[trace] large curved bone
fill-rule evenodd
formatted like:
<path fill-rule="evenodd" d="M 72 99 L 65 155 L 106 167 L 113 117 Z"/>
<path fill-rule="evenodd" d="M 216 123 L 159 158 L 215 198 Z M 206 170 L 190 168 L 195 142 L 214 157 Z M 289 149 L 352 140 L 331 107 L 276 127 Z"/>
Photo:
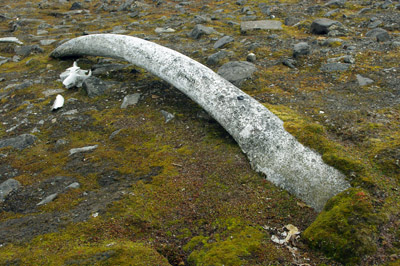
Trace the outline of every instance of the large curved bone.
<path fill-rule="evenodd" d="M 322 209 L 328 199 L 340 192 L 350 187 L 343 174 L 323 162 L 320 155 L 301 144 L 284 129 L 282 121 L 265 107 L 254 99 L 205 66 L 173 50 L 145 40 L 129 36 L 110 34 L 97 34 L 75 38 L 61 45 L 52 52 L 51 56 L 55 58 L 90 55 L 108 57 L 126 60 L 135 65 L 143 68 L 174 86 L 184 93 L 203 108 L 230 133 L 248 157 L 252 166 L 255 170 L 264 174 L 268 180 L 294 194 L 318 211 Z"/>

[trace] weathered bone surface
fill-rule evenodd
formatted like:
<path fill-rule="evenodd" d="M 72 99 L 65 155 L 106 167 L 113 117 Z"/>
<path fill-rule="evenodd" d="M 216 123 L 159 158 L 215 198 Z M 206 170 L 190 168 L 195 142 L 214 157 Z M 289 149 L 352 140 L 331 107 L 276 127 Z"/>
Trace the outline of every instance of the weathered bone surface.
<path fill-rule="evenodd" d="M 343 174 L 323 162 L 321 156 L 300 143 L 284 129 L 282 121 L 265 107 L 257 101 L 239 89 L 205 66 L 173 50 L 145 40 L 129 36 L 110 34 L 97 34 L 75 38 L 61 45 L 52 52 L 51 57 L 58 58 L 88 55 L 110 57 L 125 60 L 150 72 L 176 87 L 201 106 L 231 134 L 248 157 L 254 169 L 266 175 L 267 179 L 297 196 L 318 211 L 322 209 L 328 199 L 340 192 L 350 187 Z"/>

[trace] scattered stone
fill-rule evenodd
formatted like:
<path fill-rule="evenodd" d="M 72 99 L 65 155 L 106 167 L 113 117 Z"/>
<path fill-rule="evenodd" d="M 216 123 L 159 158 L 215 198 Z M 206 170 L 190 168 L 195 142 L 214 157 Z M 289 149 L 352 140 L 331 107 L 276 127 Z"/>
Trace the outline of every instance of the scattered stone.
<path fill-rule="evenodd" d="M 130 66 L 130 64 L 97 64 L 92 66 L 92 74 L 94 75 L 98 75 L 107 74 L 114 71 L 118 71 Z"/>
<path fill-rule="evenodd" d="M 174 29 L 170 28 L 163 28 L 157 27 L 155 30 L 156 33 L 174 33 L 175 31 Z"/>
<path fill-rule="evenodd" d="M 37 139 L 37 137 L 33 135 L 29 134 L 23 134 L 21 135 L 16 137 L 0 140 L 0 148 L 6 147 L 10 146 L 16 149 L 22 150 L 32 145 Z"/>
<path fill-rule="evenodd" d="M 328 1 L 325 5 L 325 6 L 330 7 L 344 7 L 344 6 L 346 2 L 346 0 L 332 0 Z"/>
<path fill-rule="evenodd" d="M 284 65 L 289 67 L 290 68 L 294 69 L 297 67 L 295 66 L 297 62 L 296 61 L 296 60 L 289 58 L 287 58 L 283 60 L 282 63 Z"/>
<path fill-rule="evenodd" d="M 223 65 L 219 68 L 218 73 L 220 75 L 224 78 L 229 81 L 236 86 L 240 87 L 241 84 L 246 80 L 251 78 L 253 74 L 257 69 L 255 65 L 249 62 L 245 61 L 232 61 Z"/>
<path fill-rule="evenodd" d="M 79 113 L 77 109 L 74 109 L 67 111 L 61 114 L 64 116 L 71 116 L 75 115 Z"/>
<path fill-rule="evenodd" d="M 162 110 L 161 111 L 161 112 L 165 119 L 165 123 L 167 123 L 176 117 L 172 114 L 166 111 Z"/>
<path fill-rule="evenodd" d="M 116 137 L 122 130 L 123 129 L 119 129 L 111 133 L 111 136 L 110 134 L 109 138 L 111 141 L 114 137 L 115 139 L 115 135 Z"/>
<path fill-rule="evenodd" d="M 75 2 L 71 5 L 70 10 L 79 10 L 83 8 L 82 4 L 79 2 Z"/>
<path fill-rule="evenodd" d="M 219 51 L 211 55 L 207 58 L 206 64 L 209 65 L 216 65 L 223 59 L 227 57 L 228 57 L 229 53 L 226 51 Z"/>
<path fill-rule="evenodd" d="M 65 188 L 66 190 L 69 189 L 76 189 L 80 188 L 80 184 L 78 182 L 74 182 L 72 183 Z"/>
<path fill-rule="evenodd" d="M 321 71 L 326 72 L 343 71 L 349 70 L 348 69 L 350 65 L 349 64 L 339 63 L 328 63 L 324 65 L 320 68 Z"/>
<path fill-rule="evenodd" d="M 55 194 L 52 194 L 48 196 L 37 204 L 37 206 L 39 206 L 44 205 L 53 201 L 58 195 L 58 193 L 53 193 Z"/>
<path fill-rule="evenodd" d="M 107 84 L 102 79 L 92 76 L 90 76 L 83 82 L 82 87 L 90 98 L 98 96 L 103 95 L 108 88 Z"/>
<path fill-rule="evenodd" d="M 17 39 L 19 38 L 13 37 L 2 37 L 4 38 L 0 38 L 0 43 L 13 43 L 22 45 L 23 44 L 22 42 Z"/>
<path fill-rule="evenodd" d="M 385 30 L 381 28 L 376 28 L 367 32 L 365 36 L 367 37 L 374 38 L 379 42 L 383 42 L 388 41 L 390 40 L 390 36 L 388 32 Z"/>
<path fill-rule="evenodd" d="M 18 190 L 21 186 L 21 184 L 16 180 L 12 178 L 11 178 L 0 184 L 0 203 L 4 201 L 7 196 L 12 192 Z"/>
<path fill-rule="evenodd" d="M 58 139 L 55 144 L 55 145 L 58 149 L 58 147 L 64 146 L 68 144 L 68 141 L 64 139 Z"/>
<path fill-rule="evenodd" d="M 70 152 L 69 156 L 73 155 L 73 154 L 85 152 L 92 151 L 98 148 L 98 145 L 92 145 L 94 146 L 89 146 L 78 148 L 76 148 L 70 149 L 69 153 Z"/>
<path fill-rule="evenodd" d="M 341 46 L 343 42 L 343 40 L 339 38 L 329 38 L 323 41 L 322 46 L 337 47 Z"/>
<path fill-rule="evenodd" d="M 282 30 L 282 24 L 280 21 L 274 20 L 261 20 L 259 21 L 246 21 L 241 23 L 241 32 L 244 33 L 248 31 L 255 30 Z"/>
<path fill-rule="evenodd" d="M 362 86 L 368 85 L 373 83 L 374 82 L 373 80 L 366 77 L 360 76 L 362 75 L 357 74 L 356 77 L 359 85 Z"/>
<path fill-rule="evenodd" d="M 42 53 L 45 51 L 38 45 L 29 45 L 27 46 L 19 46 L 15 48 L 15 51 L 17 55 L 24 57 L 26 57 L 33 53 Z"/>
<path fill-rule="evenodd" d="M 289 17 L 285 18 L 284 23 L 287 26 L 292 26 L 298 23 L 299 21 L 300 23 L 300 19 L 296 18 L 291 16 L 292 17 Z"/>
<path fill-rule="evenodd" d="M 316 34 L 328 34 L 332 25 L 341 25 L 341 23 L 340 22 L 329 19 L 323 18 L 319 18 L 321 19 L 317 19 L 312 22 L 310 30 L 311 30 L 311 33 Z"/>
<path fill-rule="evenodd" d="M 310 46 L 305 42 L 301 42 L 294 45 L 293 53 L 293 57 L 296 58 L 303 55 L 309 55 L 310 53 Z"/>
<path fill-rule="evenodd" d="M 45 46 L 51 45 L 52 44 L 56 42 L 57 40 L 52 39 L 49 39 L 45 40 L 41 40 L 39 41 L 40 45 Z"/>
<path fill-rule="evenodd" d="M 254 63 L 256 60 L 256 55 L 253 53 L 249 53 L 246 58 L 247 61 L 250 62 Z"/>
<path fill-rule="evenodd" d="M 58 94 L 64 92 L 64 90 L 62 89 L 49 89 L 42 92 L 42 94 L 46 97 L 47 97 Z"/>
<path fill-rule="evenodd" d="M 195 39 L 199 39 L 204 35 L 208 35 L 212 34 L 217 33 L 216 30 L 211 27 L 207 27 L 203 25 L 199 24 L 197 24 L 190 33 L 189 35 L 190 37 Z"/>
<path fill-rule="evenodd" d="M 219 49 L 222 48 L 228 44 L 229 43 L 234 42 L 234 38 L 233 38 L 230 36 L 225 36 L 221 38 L 214 44 L 213 48 L 215 49 Z"/>
<path fill-rule="evenodd" d="M 125 96 L 121 105 L 121 108 L 124 109 L 126 108 L 130 105 L 136 105 L 138 102 L 140 98 L 141 94 L 139 93 L 135 93 L 130 95 Z"/>
<path fill-rule="evenodd" d="M 339 12 L 340 12 L 340 9 L 333 9 L 335 10 L 331 10 L 324 14 L 324 17 L 330 17 L 334 15 Z"/>
<path fill-rule="evenodd" d="M 119 6 L 117 10 L 118 11 L 133 11 L 135 7 L 135 1 L 133 0 L 127 0 Z"/>
<path fill-rule="evenodd" d="M 369 22 L 368 28 L 372 29 L 376 28 L 382 24 L 383 23 L 382 21 L 377 19 L 378 20 L 373 20 L 370 24 Z"/>

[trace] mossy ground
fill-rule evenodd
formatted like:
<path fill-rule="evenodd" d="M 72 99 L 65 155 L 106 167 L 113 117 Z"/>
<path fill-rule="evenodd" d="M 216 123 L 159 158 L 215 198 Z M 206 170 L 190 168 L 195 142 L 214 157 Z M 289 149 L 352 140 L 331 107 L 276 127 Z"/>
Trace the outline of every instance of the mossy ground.
<path fill-rule="evenodd" d="M 56 176 L 71 176 L 80 182 L 82 188 L 62 194 L 54 201 L 38 209 L 33 215 L 67 213 L 85 202 L 84 193 L 109 191 L 122 184 L 120 195 L 100 208 L 98 217 L 89 216 L 85 221 L 71 222 L 50 234 L 34 234 L 25 240 L 0 247 L 0 264 L 41 265 L 111 265 L 135 263 L 135 265 L 283 265 L 293 263 L 292 255 L 287 248 L 271 243 L 271 234 L 260 226 L 281 227 L 290 223 L 305 231 L 303 237 L 311 247 L 324 251 L 328 256 L 347 264 L 356 263 L 373 264 L 394 260 L 400 249 L 399 210 L 399 155 L 400 139 L 397 134 L 400 126 L 399 105 L 385 97 L 396 89 L 382 70 L 398 66 L 400 58 L 397 50 L 385 52 L 385 43 L 365 48 L 355 56 L 356 62 L 347 72 L 326 74 L 318 70 L 327 58 L 343 56 L 343 47 L 335 44 L 330 54 L 314 53 L 298 60 L 298 70 L 292 70 L 280 64 L 283 58 L 290 56 L 292 45 L 288 40 L 322 41 L 324 37 L 310 36 L 308 29 L 313 17 L 304 18 L 297 27 L 284 27 L 277 40 L 268 37 L 275 32 L 256 32 L 240 36 L 238 26 L 231 26 L 224 20 L 214 19 L 207 24 L 222 33 L 234 36 L 236 42 L 227 48 L 234 50 L 233 60 L 244 60 L 253 42 L 264 44 L 252 51 L 257 55 L 259 72 L 242 88 L 285 121 L 285 128 L 301 142 L 321 153 L 325 161 L 345 173 L 353 187 L 329 201 L 323 212 L 318 215 L 295 198 L 267 182 L 251 170 L 246 158 L 228 134 L 217 123 L 200 118 L 201 109 L 173 88 L 142 71 L 135 72 L 130 68 L 101 78 L 121 82 L 106 95 L 90 99 L 81 91 L 71 90 L 62 93 L 67 101 L 65 110 L 79 109 L 79 116 L 65 116 L 60 112 L 49 114 L 52 98 L 43 96 L 43 90 L 63 87 L 56 79 L 73 62 L 52 60 L 47 56 L 55 46 L 44 47 L 46 53 L 33 55 L 16 62 L 10 62 L 2 66 L 2 76 L 19 84 L 25 79 L 42 80 L 22 90 L 2 89 L 8 96 L 0 98 L 7 111 L 0 115 L 8 124 L 0 123 L 0 137 L 10 136 L 6 130 L 12 126 L 8 117 L 26 117 L 31 123 L 19 125 L 12 135 L 24 134 L 45 117 L 45 123 L 36 134 L 40 140 L 31 148 L 22 152 L 3 147 L 0 152 L 9 154 L 3 161 L 21 172 L 16 178 L 26 187 Z M 153 1 L 143 1 L 144 7 L 140 18 L 124 17 L 124 27 L 130 35 L 155 37 L 154 28 L 162 25 L 170 18 L 185 19 L 195 13 L 206 13 L 216 8 L 238 20 L 243 16 L 236 4 L 213 1 L 193 1 L 186 14 L 155 7 Z M 85 14 L 74 15 L 71 29 L 47 29 L 50 35 L 59 41 L 93 31 L 106 32 L 121 24 L 120 18 L 101 11 L 102 19 L 96 24 L 88 23 Z M 191 40 L 185 35 L 195 24 L 183 27 L 177 26 L 176 35 L 186 41 L 177 45 L 173 36 L 158 36 L 158 43 L 171 47 L 204 63 L 206 57 L 215 51 L 209 39 Z M 37 0 L 28 3 L 5 1 L 12 8 L 23 8 L 20 15 L 37 18 L 56 26 L 60 14 L 69 10 L 69 3 L 36 12 Z M 127 109 L 119 109 L 120 101 L 126 93 L 143 93 L 140 104 Z M 302 245 L 299 257 L 308 257 L 313 264 L 336 264 Z M 98 144 L 96 151 L 78 156 L 68 156 L 68 149 Z M 375 79 L 375 84 L 360 88 L 356 85 L 355 72 Z M 36 34 L 37 22 L 16 32 L 14 36 L 24 39 L 24 35 Z M 1 222 L 27 217 L 24 213 L 0 212 Z M 13 57 L 13 45 L 0 44 L 1 56 Z M 363 6 L 347 3 L 346 16 L 356 14 Z M 175 119 L 165 125 L 160 109 L 175 114 Z M 83 69 L 97 62 L 97 57 L 81 63 Z M 94 14 L 99 1 L 91 1 L 87 8 Z M 284 8 L 273 10 L 280 17 L 290 16 Z M 63 137 L 69 143 L 56 149 L 55 142 Z M 257 6 L 261 1 L 254 1 L 248 5 L 261 16 Z M 10 28 L 6 22 L 0 22 L 2 35 Z M 110 133 L 121 129 L 114 139 L 109 139 Z M 282 1 L 289 6 L 299 1 Z M 139 26 L 126 26 L 139 20 Z M 73 18 L 66 16 L 68 24 Z"/>

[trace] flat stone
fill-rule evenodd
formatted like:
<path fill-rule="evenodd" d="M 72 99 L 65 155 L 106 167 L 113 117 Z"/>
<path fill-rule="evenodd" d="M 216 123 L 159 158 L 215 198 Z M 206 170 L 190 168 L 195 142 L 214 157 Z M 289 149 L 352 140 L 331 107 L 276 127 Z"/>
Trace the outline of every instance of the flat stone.
<path fill-rule="evenodd" d="M 20 41 L 15 37 L 2 37 L 4 38 L 0 38 L 0 43 L 13 43 L 22 45 L 23 43 Z"/>
<path fill-rule="evenodd" d="M 138 102 L 140 98 L 141 94 L 139 93 L 135 93 L 133 94 L 127 95 L 125 96 L 121 105 L 121 108 L 124 109 L 128 107 L 130 105 L 136 105 Z"/>
<path fill-rule="evenodd" d="M 310 28 L 312 34 L 328 34 L 330 30 L 329 28 L 333 25 L 341 25 L 341 23 L 337 21 L 329 19 L 324 18 L 320 18 L 313 21 Z"/>
<path fill-rule="evenodd" d="M 234 38 L 230 36 L 225 36 L 221 38 L 213 45 L 214 49 L 217 49 L 222 48 L 228 44 L 229 43 L 234 42 Z"/>
<path fill-rule="evenodd" d="M 29 134 L 23 134 L 21 135 L 16 137 L 0 140 L 0 148 L 6 147 L 10 146 L 17 149 L 22 150 L 32 145 L 37 139 L 37 137 L 33 135 Z"/>
<path fill-rule="evenodd" d="M 41 40 L 39 41 L 40 45 L 45 46 L 50 45 L 56 42 L 58 40 L 51 39 L 47 39 L 45 40 Z"/>
<path fill-rule="evenodd" d="M 38 45 L 29 45 L 27 46 L 20 46 L 15 48 L 15 51 L 17 55 L 25 57 L 28 56 L 33 53 L 42 53 L 45 51 Z"/>
<path fill-rule="evenodd" d="M 240 86 L 243 82 L 244 81 L 252 77 L 253 74 L 257 69 L 255 65 L 249 62 L 245 61 L 231 61 L 221 66 L 218 71 L 218 74 L 236 86 Z"/>
<path fill-rule="evenodd" d="M 42 94 L 46 97 L 47 97 L 58 94 L 62 93 L 65 91 L 62 89 L 49 89 L 42 92 Z"/>
<path fill-rule="evenodd" d="M 38 203 L 37 206 L 39 206 L 47 204 L 53 201 L 58 195 L 58 193 L 53 193 L 55 194 L 52 194 L 47 197 Z"/>
<path fill-rule="evenodd" d="M 272 20 L 262 20 L 258 21 L 247 21 L 241 22 L 241 32 L 245 32 L 253 30 L 282 30 L 282 24 L 280 21 Z"/>
<path fill-rule="evenodd" d="M 357 73 L 356 77 L 359 85 L 362 86 L 368 85 L 373 83 L 374 82 L 373 80 L 362 76 L 358 74 Z"/>
<path fill-rule="evenodd" d="M 85 80 L 82 85 L 82 87 L 90 98 L 98 96 L 103 95 L 108 88 L 106 82 L 99 78 L 92 76 L 91 76 Z"/>
<path fill-rule="evenodd" d="M 170 28 L 163 28 L 157 27 L 155 30 L 156 33 L 174 33 L 175 31 L 174 29 Z"/>
<path fill-rule="evenodd" d="M 350 65 L 349 64 L 339 63 L 328 63 L 324 65 L 320 68 L 321 71 L 326 72 L 343 71 L 349 70 L 348 69 Z"/>
<path fill-rule="evenodd" d="M 12 178 L 11 178 L 0 184 L 0 202 L 3 202 L 8 195 L 13 191 L 18 190 L 21 186 L 21 184 L 16 180 Z"/>
<path fill-rule="evenodd" d="M 80 188 L 80 184 L 78 182 L 74 182 L 72 183 L 65 188 L 66 189 L 75 189 Z"/>
<path fill-rule="evenodd" d="M 94 146 L 89 146 L 78 148 L 74 148 L 69 150 L 70 154 L 69 154 L 70 156 L 74 154 L 79 153 L 85 152 L 92 151 L 98 148 L 98 145 L 92 145 Z"/>

